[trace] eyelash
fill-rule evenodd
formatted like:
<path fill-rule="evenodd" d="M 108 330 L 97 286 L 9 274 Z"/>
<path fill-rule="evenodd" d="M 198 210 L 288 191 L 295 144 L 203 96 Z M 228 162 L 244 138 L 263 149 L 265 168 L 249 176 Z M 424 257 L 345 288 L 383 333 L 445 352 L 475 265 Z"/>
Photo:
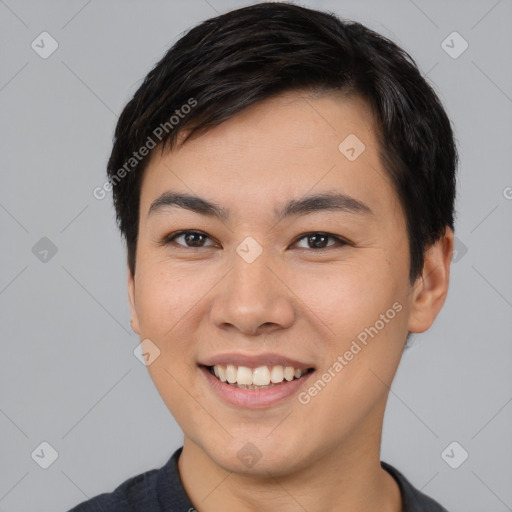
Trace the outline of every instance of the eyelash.
<path fill-rule="evenodd" d="M 293 244 L 295 244 L 304 239 L 310 236 L 321 235 L 336 240 L 337 245 L 330 245 L 326 247 L 318 248 L 299 248 L 301 249 L 312 250 L 317 252 L 331 249 L 337 247 L 341 247 L 347 245 L 352 245 L 350 242 L 336 235 L 326 232 L 314 231 L 305 233 L 296 238 Z M 201 235 L 211 239 L 206 233 L 196 230 L 182 230 L 168 235 L 161 240 L 160 245 L 166 246 L 172 243 L 175 244 L 184 249 L 201 249 L 205 246 L 192 247 L 176 243 L 175 239 L 183 235 L 192 234 Z M 207 247 L 213 247 L 211 246 L 206 246 Z"/>

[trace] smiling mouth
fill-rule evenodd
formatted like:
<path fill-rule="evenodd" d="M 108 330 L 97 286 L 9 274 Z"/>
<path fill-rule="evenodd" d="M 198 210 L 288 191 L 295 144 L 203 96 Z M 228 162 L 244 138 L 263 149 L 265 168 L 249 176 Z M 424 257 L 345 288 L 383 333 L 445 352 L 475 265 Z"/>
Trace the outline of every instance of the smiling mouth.
<path fill-rule="evenodd" d="M 228 364 L 224 365 L 204 366 L 216 379 L 233 387 L 242 389 L 255 390 L 267 389 L 285 384 L 292 381 L 301 379 L 305 376 L 313 372 L 315 368 L 296 368 L 289 366 L 273 365 L 275 366 L 261 366 L 256 368 L 252 368 Z"/>

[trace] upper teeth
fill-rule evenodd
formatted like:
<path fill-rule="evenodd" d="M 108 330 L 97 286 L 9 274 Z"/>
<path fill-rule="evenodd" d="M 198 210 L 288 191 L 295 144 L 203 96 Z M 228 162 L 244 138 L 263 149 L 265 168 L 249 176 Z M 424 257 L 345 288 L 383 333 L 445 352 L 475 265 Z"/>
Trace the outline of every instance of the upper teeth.
<path fill-rule="evenodd" d="M 280 383 L 284 380 L 290 381 L 296 378 L 300 378 L 307 370 L 296 369 L 289 366 L 273 366 L 270 370 L 268 366 L 263 366 L 253 369 L 247 367 L 228 364 L 229 365 L 217 365 L 213 366 L 214 375 L 224 382 L 235 384 L 265 386 L 271 383 Z"/>

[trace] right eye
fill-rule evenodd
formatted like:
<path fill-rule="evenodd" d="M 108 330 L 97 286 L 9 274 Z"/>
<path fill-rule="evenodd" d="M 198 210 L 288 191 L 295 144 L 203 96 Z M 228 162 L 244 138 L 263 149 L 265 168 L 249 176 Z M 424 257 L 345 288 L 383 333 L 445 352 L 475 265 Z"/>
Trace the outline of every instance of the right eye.
<path fill-rule="evenodd" d="M 184 248 L 196 248 L 205 247 L 204 242 L 205 240 L 210 239 L 211 240 L 209 236 L 204 233 L 200 231 L 194 230 L 184 230 L 178 232 L 172 233 L 166 236 L 162 241 L 162 245 L 170 245 L 171 243 L 176 244 Z M 184 243 L 176 242 L 181 238 L 183 239 Z M 209 246 L 213 246 L 216 244 L 212 244 Z"/>

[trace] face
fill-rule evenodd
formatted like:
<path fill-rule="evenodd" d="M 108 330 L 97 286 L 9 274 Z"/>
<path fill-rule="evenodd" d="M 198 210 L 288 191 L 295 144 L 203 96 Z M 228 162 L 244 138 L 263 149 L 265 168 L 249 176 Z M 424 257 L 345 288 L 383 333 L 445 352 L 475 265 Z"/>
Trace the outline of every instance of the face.
<path fill-rule="evenodd" d="M 128 276 L 133 327 L 153 354 L 148 370 L 161 396 L 189 440 L 221 468 L 239 473 L 284 474 L 307 466 L 343 449 L 354 452 L 369 442 L 377 447 L 387 393 L 400 359 L 408 331 L 419 332 L 428 328 L 443 303 L 447 276 L 447 249 L 432 253 L 429 279 L 435 279 L 434 267 L 444 269 L 443 284 L 421 280 L 412 288 L 409 281 L 409 248 L 403 211 L 379 158 L 373 115 L 362 98 L 328 95 L 306 96 L 294 91 L 253 106 L 173 152 L 154 153 L 145 172 L 141 188 L 139 233 L 135 276 Z M 260 459 L 252 466 L 246 456 Z"/>

